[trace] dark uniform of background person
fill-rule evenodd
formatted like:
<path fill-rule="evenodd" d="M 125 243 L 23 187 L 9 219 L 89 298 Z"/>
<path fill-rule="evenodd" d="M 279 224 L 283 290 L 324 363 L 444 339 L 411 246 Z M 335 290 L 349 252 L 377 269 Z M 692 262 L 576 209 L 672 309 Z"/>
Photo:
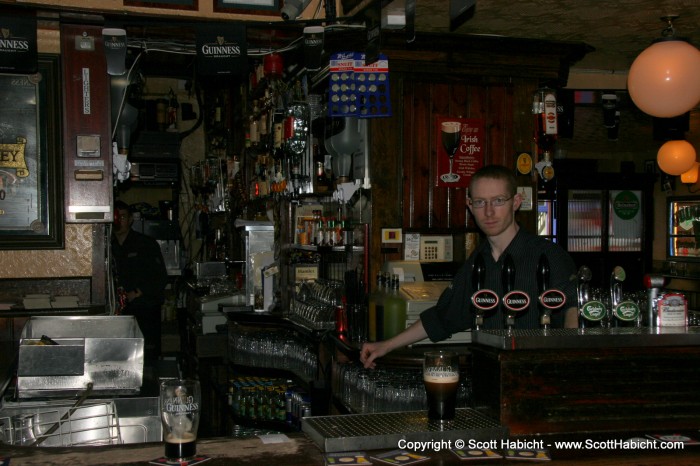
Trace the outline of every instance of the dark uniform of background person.
<path fill-rule="evenodd" d="M 131 229 L 134 217 L 126 203 L 118 200 L 115 204 L 115 222 L 112 235 L 111 244 L 116 276 L 116 286 L 123 289 L 127 301 L 120 314 L 134 316 L 144 336 L 145 360 L 156 360 L 160 354 L 161 342 L 161 308 L 164 301 L 164 291 L 167 281 L 167 272 L 159 245 L 155 239 Z"/>

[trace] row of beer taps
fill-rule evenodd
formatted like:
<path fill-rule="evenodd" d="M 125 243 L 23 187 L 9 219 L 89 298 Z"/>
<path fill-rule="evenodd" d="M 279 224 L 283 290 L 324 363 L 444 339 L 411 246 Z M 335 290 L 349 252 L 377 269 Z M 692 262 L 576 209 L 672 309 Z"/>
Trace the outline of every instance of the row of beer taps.
<path fill-rule="evenodd" d="M 642 313 L 639 303 L 629 298 L 625 299 L 623 292 L 623 284 L 626 279 L 626 273 L 623 267 L 615 266 L 610 274 L 608 290 L 592 290 L 591 283 L 594 274 L 588 266 L 584 265 L 578 269 L 576 276 L 577 306 L 580 328 L 592 327 L 629 326 L 640 327 L 645 319 L 650 327 L 655 325 L 655 315 L 654 304 L 660 290 L 664 285 L 663 276 L 649 275 L 645 276 L 645 285 L 647 289 L 646 317 Z M 509 254 L 503 260 L 501 276 L 504 293 L 502 299 L 492 290 L 484 289 L 485 277 L 485 266 L 483 258 L 479 255 L 475 259 L 472 271 L 472 286 L 474 290 L 471 300 L 475 313 L 474 330 L 480 330 L 483 325 L 486 313 L 496 308 L 501 303 L 504 312 L 505 328 L 510 330 L 514 329 L 516 316 L 529 308 L 530 298 L 526 293 L 515 289 L 515 265 Z M 536 271 L 536 276 L 539 296 L 537 297 L 541 329 L 550 330 L 552 312 L 564 308 L 572 307 L 572 304 L 566 305 L 566 295 L 560 290 L 550 288 L 550 270 L 547 256 L 541 254 Z"/>

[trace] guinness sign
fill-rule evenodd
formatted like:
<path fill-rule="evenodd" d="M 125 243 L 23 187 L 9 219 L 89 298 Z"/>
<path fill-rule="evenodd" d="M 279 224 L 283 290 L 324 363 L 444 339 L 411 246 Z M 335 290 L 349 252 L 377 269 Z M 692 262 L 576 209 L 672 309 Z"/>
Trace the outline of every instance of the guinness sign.
<path fill-rule="evenodd" d="M 4 10 L 0 20 L 0 73 L 31 74 L 36 73 L 38 68 L 37 55 L 37 29 L 36 18 L 23 11 Z"/>
<path fill-rule="evenodd" d="M 207 26 L 201 25 L 197 33 L 197 48 L 196 52 L 198 69 L 199 74 L 212 76 L 223 75 L 246 75 L 248 71 L 247 62 L 247 45 L 245 41 L 245 26 L 236 24 L 207 23 Z"/>
<path fill-rule="evenodd" d="M 548 309 L 554 310 L 558 309 L 565 305 L 566 300 L 566 296 L 562 291 L 555 289 L 550 289 L 543 292 L 539 297 L 539 301 L 542 306 Z"/>
<path fill-rule="evenodd" d="M 506 308 L 510 311 L 514 313 L 520 312 L 528 309 L 530 303 L 530 299 L 528 295 L 524 292 L 515 290 L 508 293 L 503 297 L 503 303 Z"/>
<path fill-rule="evenodd" d="M 497 306 L 499 302 L 499 298 L 497 294 L 493 291 L 488 289 L 483 289 L 474 293 L 471 298 L 472 304 L 478 309 L 482 311 L 487 311 L 493 309 Z"/>

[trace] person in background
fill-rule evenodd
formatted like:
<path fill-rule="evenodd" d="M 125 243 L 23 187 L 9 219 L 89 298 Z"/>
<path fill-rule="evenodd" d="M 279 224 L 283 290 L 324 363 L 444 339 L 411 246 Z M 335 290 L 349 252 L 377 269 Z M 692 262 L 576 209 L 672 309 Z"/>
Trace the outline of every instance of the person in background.
<path fill-rule="evenodd" d="M 128 205 L 122 201 L 116 201 L 115 206 L 115 220 L 111 241 L 112 255 L 114 259 L 116 278 L 116 286 L 126 299 L 120 314 L 134 316 L 144 336 L 145 357 L 148 361 L 159 358 L 161 343 L 161 307 L 164 301 L 164 292 L 167 282 L 167 272 L 160 248 L 156 240 L 132 229 L 133 215 Z"/>
<path fill-rule="evenodd" d="M 499 165 L 487 165 L 478 170 L 470 181 L 468 206 L 477 225 L 485 235 L 486 241 L 482 241 L 457 273 L 448 287 L 439 298 L 436 305 L 424 311 L 416 322 L 401 333 L 385 341 L 364 343 L 359 358 L 366 368 L 375 367 L 375 360 L 396 349 L 417 342 L 427 337 L 436 342 L 446 339 L 455 333 L 472 327 L 475 318 L 470 296 L 475 292 L 472 285 L 472 269 L 476 257 L 482 254 L 486 269 L 484 288 L 494 290 L 501 298 L 505 293 L 501 275 L 501 267 L 506 254 L 512 255 L 515 265 L 515 278 L 514 289 L 526 292 L 530 297 L 530 306 L 515 319 L 515 328 L 540 328 L 537 298 L 539 294 L 536 270 L 540 255 L 544 253 L 548 259 L 550 267 L 550 279 L 549 288 L 557 288 L 566 295 L 565 308 L 552 314 L 552 327 L 574 328 L 578 326 L 576 299 L 575 263 L 568 253 L 555 243 L 527 231 L 515 221 L 515 215 L 522 202 L 521 194 L 517 193 L 516 179 L 511 170 Z M 505 319 L 499 304 L 497 312 L 486 313 L 483 329 L 504 328 Z"/>

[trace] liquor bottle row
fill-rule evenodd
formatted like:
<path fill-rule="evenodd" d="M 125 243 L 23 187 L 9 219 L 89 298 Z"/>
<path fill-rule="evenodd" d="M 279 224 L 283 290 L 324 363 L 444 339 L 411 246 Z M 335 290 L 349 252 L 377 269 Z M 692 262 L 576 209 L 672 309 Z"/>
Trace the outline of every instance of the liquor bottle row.
<path fill-rule="evenodd" d="M 302 388 L 294 385 L 292 380 L 262 377 L 239 377 L 232 378 L 229 382 L 228 393 L 228 403 L 234 415 L 240 420 L 257 421 L 274 421 L 292 426 L 299 429 L 302 417 L 311 415 L 311 402 L 310 395 Z"/>

